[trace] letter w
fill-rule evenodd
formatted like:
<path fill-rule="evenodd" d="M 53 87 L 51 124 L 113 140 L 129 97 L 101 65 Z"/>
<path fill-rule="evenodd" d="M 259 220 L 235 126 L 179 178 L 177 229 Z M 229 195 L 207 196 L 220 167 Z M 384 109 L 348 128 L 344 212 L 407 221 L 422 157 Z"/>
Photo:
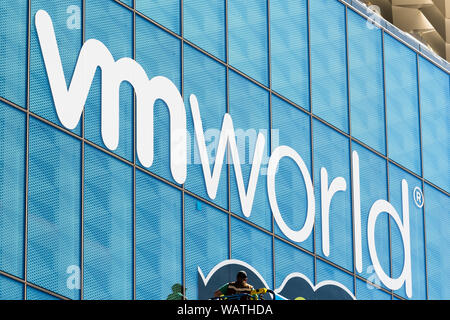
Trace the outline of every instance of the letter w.
<path fill-rule="evenodd" d="M 249 217 L 251 212 L 263 155 L 265 143 L 265 138 L 262 133 L 258 133 L 251 169 L 247 192 L 245 190 L 238 150 L 235 137 L 235 133 L 231 116 L 227 112 L 224 116 L 212 175 L 210 169 L 203 128 L 199 110 L 198 102 L 196 96 L 192 94 L 190 97 L 190 101 L 194 125 L 206 187 L 208 195 L 211 199 L 215 199 L 217 191 L 223 164 L 226 147 L 228 142 L 231 153 L 242 210 L 245 216 Z"/>
<path fill-rule="evenodd" d="M 107 148 L 114 151 L 117 147 L 119 140 L 119 94 L 120 84 L 124 81 L 129 82 L 136 90 L 137 104 L 136 116 L 137 122 L 137 155 L 143 166 L 149 167 L 153 164 L 154 150 L 153 108 L 156 100 L 161 99 L 167 104 L 170 115 L 170 159 L 171 171 L 175 181 L 181 184 L 185 182 L 187 166 L 186 125 L 186 113 L 183 100 L 176 86 L 167 78 L 158 76 L 149 80 L 143 68 L 135 61 L 129 58 L 122 58 L 116 61 L 103 43 L 94 39 L 87 40 L 81 49 L 70 85 L 68 90 L 65 79 L 58 47 L 51 18 L 46 11 L 40 10 L 36 13 L 35 22 L 40 44 L 57 114 L 61 123 L 68 129 L 74 129 L 79 122 L 97 67 L 102 69 L 101 124 L 102 138 Z"/>

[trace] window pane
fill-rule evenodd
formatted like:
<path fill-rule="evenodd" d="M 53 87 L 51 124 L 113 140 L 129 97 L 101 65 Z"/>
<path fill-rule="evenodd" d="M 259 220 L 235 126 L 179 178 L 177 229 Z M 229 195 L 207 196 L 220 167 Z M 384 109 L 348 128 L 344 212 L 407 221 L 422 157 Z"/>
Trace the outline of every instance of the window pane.
<path fill-rule="evenodd" d="M 29 286 L 27 288 L 27 300 L 59 300 L 59 299 L 51 295 L 39 290 Z"/>
<path fill-rule="evenodd" d="M 28 223 L 28 253 L 27 257 L 28 267 L 28 281 L 72 299 L 79 299 L 79 290 L 69 288 L 67 284 L 71 268 L 80 268 L 81 180 L 81 142 L 37 120 L 30 118 L 29 182 Z"/>
<path fill-rule="evenodd" d="M 391 295 L 377 288 L 366 282 L 359 279 L 356 279 L 356 291 L 357 299 L 360 300 L 391 300 Z"/>
<path fill-rule="evenodd" d="M 316 286 L 322 282 L 331 280 L 336 282 L 340 284 L 353 294 L 354 292 L 354 280 L 353 276 L 317 258 L 316 263 L 316 271 L 317 275 Z M 348 298 L 348 292 L 346 296 Z"/>
<path fill-rule="evenodd" d="M 180 34 L 180 0 L 136 0 L 136 9 L 153 20 L 174 32 Z"/>
<path fill-rule="evenodd" d="M 24 285 L 23 284 L 19 282 L 4 276 L 0 276 L 0 300 L 22 300 L 24 295 L 23 292 Z"/>

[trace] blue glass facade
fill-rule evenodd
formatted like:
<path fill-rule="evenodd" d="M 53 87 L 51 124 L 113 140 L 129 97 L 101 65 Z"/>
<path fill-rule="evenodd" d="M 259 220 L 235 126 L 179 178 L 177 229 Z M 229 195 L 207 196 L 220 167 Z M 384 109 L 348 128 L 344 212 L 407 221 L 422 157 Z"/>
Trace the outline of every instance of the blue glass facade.
<path fill-rule="evenodd" d="M 203 298 L 209 288 L 207 282 L 221 266 L 231 263 L 249 267 L 267 286 L 283 295 L 290 280 L 301 275 L 316 291 L 330 281 L 357 299 L 450 299 L 449 165 L 450 81 L 448 69 L 437 65 L 386 30 L 367 23 L 367 17 L 352 7 L 352 1 L 328 0 L 217 0 L 124 1 L 108 0 L 45 1 L 33 0 L 0 3 L 0 299 L 166 299 L 183 292 L 189 300 Z M 98 67 L 80 121 L 74 129 L 65 129 L 56 111 L 35 23 L 35 14 L 41 9 L 47 11 L 53 22 L 66 81 L 69 86 L 83 43 L 92 38 L 101 41 L 116 59 L 131 58 L 141 65 L 148 77 L 163 76 L 172 81 L 185 101 L 188 153 L 187 176 L 184 184 L 177 183 L 171 173 L 169 108 L 159 99 L 154 106 L 154 163 L 147 169 L 137 157 L 136 100 L 134 88 L 129 82 L 120 83 L 119 144 L 116 150 L 109 150 L 102 139 L 101 118 L 102 71 Z M 268 162 L 278 146 L 289 146 L 301 157 L 312 179 L 314 195 L 314 227 L 303 242 L 294 241 L 283 231 L 273 213 L 268 194 Z M 412 294 L 408 294 L 405 284 L 395 289 L 380 280 L 370 250 L 369 218 L 374 201 L 386 200 L 395 208 L 404 224 L 402 180 L 408 183 L 409 228 Z M 250 217 L 244 213 L 230 150 L 226 152 L 215 199 L 209 197 L 197 143 L 189 95 L 196 94 L 212 172 L 224 115 L 231 115 L 236 135 L 245 190 L 249 185 L 257 133 L 266 138 Z M 293 230 L 301 229 L 307 220 L 307 179 L 291 158 L 281 159 L 275 179 L 277 203 L 284 221 Z M 402 228 L 384 211 L 375 222 L 374 243 L 380 266 L 390 278 L 400 278 L 406 258 Z M 325 198 L 329 192 L 322 187 L 323 167 L 327 170 L 328 186 L 336 179 L 346 180 L 345 188 L 334 193 L 329 204 L 329 233 L 324 225 Z M 357 267 L 358 234 L 355 225 L 358 214 L 361 218 L 361 271 Z M 359 170 L 355 169 L 354 151 L 359 155 Z M 329 253 L 326 249 L 325 235 L 329 234 Z M 356 175 L 360 181 L 359 192 L 356 187 Z M 355 200 L 359 195 L 360 211 Z"/>

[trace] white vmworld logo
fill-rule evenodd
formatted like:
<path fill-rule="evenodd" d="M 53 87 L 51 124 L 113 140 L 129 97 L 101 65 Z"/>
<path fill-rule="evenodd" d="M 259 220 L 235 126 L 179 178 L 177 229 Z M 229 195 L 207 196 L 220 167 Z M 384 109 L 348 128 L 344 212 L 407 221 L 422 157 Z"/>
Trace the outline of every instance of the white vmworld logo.
<path fill-rule="evenodd" d="M 109 150 L 116 150 L 119 140 L 119 87 L 123 81 L 129 82 L 135 89 L 137 100 L 137 156 L 142 165 L 148 168 L 152 165 L 154 154 L 154 125 L 153 111 L 156 100 L 162 99 L 168 107 L 170 120 L 170 167 L 173 178 L 180 184 L 184 183 L 187 177 L 186 110 L 181 94 L 173 83 L 167 78 L 160 76 L 149 79 L 141 65 L 129 58 L 122 58 L 116 61 L 103 43 L 94 39 L 87 40 L 81 49 L 69 88 L 66 83 L 57 42 L 51 18 L 46 11 L 40 10 L 35 15 L 35 23 L 57 114 L 62 125 L 69 129 L 74 129 L 79 122 L 97 67 L 102 69 L 101 118 L 101 132 L 104 143 Z M 278 146 L 270 156 L 267 172 L 267 187 L 270 206 L 276 222 L 284 234 L 293 241 L 302 242 L 310 236 L 314 225 L 315 209 L 315 201 L 314 188 L 309 171 L 301 156 L 290 146 Z M 397 290 L 405 284 L 408 297 L 412 296 L 408 185 L 406 180 L 402 180 L 402 218 L 390 203 L 381 199 L 374 202 L 369 213 L 367 232 L 369 252 L 375 271 L 382 282 L 390 289 Z M 248 186 L 245 188 L 232 118 L 228 113 L 224 114 L 214 165 L 211 173 L 198 101 L 195 95 L 191 94 L 189 98 L 207 193 L 211 199 L 215 199 L 217 192 L 227 145 L 231 154 L 242 210 L 245 216 L 249 217 L 251 213 L 265 145 L 265 136 L 259 132 L 256 141 Z M 278 205 L 275 189 L 275 178 L 280 160 L 286 157 L 292 159 L 301 171 L 307 192 L 307 206 L 306 220 L 301 230 L 292 230 L 284 221 Z M 398 226 L 401 233 L 404 250 L 404 263 L 401 275 L 397 278 L 392 278 L 386 274 L 380 264 L 375 245 L 375 227 L 378 216 L 384 212 L 388 213 Z M 321 167 L 321 185 L 322 249 L 326 257 L 330 254 L 329 235 L 329 212 L 330 204 L 335 193 L 347 190 L 347 183 L 343 177 L 338 177 L 329 183 L 327 169 Z M 356 268 L 359 273 L 363 272 L 362 259 L 361 219 L 359 157 L 355 150 L 352 155 L 353 184 L 352 195 L 354 218 L 353 226 L 355 238 L 354 252 Z"/>

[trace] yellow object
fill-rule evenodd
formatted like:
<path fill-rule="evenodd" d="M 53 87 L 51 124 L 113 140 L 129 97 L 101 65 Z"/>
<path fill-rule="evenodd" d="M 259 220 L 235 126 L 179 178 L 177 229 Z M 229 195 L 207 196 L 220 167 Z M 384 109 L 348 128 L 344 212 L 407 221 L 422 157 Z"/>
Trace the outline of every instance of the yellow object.
<path fill-rule="evenodd" d="M 305 298 L 301 297 L 296 297 L 295 300 L 307 300 Z"/>

